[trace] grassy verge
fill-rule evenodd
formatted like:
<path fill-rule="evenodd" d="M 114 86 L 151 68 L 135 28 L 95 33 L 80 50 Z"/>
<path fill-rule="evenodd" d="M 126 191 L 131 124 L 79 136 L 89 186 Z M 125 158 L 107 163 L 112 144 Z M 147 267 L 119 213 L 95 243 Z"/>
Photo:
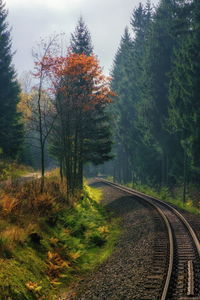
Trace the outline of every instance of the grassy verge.
<path fill-rule="evenodd" d="M 171 192 L 168 187 L 162 187 L 159 191 L 152 187 L 135 183 L 129 183 L 123 185 L 136 190 L 146 194 L 162 200 L 170 203 L 174 205 L 178 208 L 182 209 L 196 215 L 200 215 L 200 194 L 199 190 L 195 187 L 191 185 L 188 187 L 188 191 L 186 199 L 187 199 L 185 203 L 183 203 L 182 196 L 183 190 L 182 186 L 174 188 Z M 106 179 L 113 182 L 113 178 L 114 177 L 110 176 Z"/>
<path fill-rule="evenodd" d="M 192 195 L 188 195 L 187 197 L 187 201 L 183 204 L 182 197 L 182 188 L 177 188 L 172 191 L 172 192 L 166 187 L 161 188 L 159 192 L 152 188 L 148 186 L 144 185 L 140 185 L 135 183 L 131 184 L 133 183 L 125 185 L 139 191 L 157 198 L 170 203 L 176 206 L 177 207 L 194 214 L 199 215 L 200 215 L 200 203 L 196 203 L 196 201 L 192 200 Z"/>
<path fill-rule="evenodd" d="M 40 195 L 39 188 L 39 181 L 29 182 L 5 185 L 0 192 L 0 299 L 4 300 L 41 299 L 56 299 L 55 295 L 76 279 L 95 267 L 109 256 L 112 251 L 119 232 L 117 220 L 114 220 L 109 217 L 100 203 L 101 193 L 99 190 L 86 187 L 83 193 L 77 200 L 74 205 L 67 205 L 65 185 L 60 182 L 55 175 L 53 177 L 49 176 L 46 180 L 45 192 Z"/>

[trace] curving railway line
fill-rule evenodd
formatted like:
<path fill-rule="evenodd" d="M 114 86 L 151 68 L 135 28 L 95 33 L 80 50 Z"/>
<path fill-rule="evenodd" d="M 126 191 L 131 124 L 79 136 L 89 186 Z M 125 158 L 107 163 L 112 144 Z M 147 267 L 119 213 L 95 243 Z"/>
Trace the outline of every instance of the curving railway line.
<path fill-rule="evenodd" d="M 157 299 L 160 300 L 200 300 L 200 243 L 193 229 L 187 221 L 175 208 L 164 202 L 152 197 L 134 190 L 108 181 L 103 179 L 99 179 L 106 184 L 128 193 L 144 201 L 155 208 L 164 222 L 167 234 L 167 240 L 160 240 L 155 250 L 154 265 L 151 276 L 150 275 L 146 284 L 145 282 L 145 292 L 142 300 L 152 300 L 152 292 L 154 289 L 158 289 L 158 285 L 161 286 L 160 290 L 160 294 Z"/>

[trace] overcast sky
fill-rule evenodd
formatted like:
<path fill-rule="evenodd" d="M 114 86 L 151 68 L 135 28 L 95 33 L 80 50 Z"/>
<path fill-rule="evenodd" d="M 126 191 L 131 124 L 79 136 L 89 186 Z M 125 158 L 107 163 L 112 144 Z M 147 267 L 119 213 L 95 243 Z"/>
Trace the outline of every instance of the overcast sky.
<path fill-rule="evenodd" d="M 65 32 L 69 41 L 70 33 L 74 31 L 78 18 L 82 15 L 90 31 L 95 52 L 98 56 L 101 64 L 104 68 L 105 73 L 108 73 L 125 27 L 130 24 L 130 19 L 133 9 L 137 6 L 139 2 L 145 3 L 145 0 L 58 0 L 6 0 L 6 6 L 9 10 L 8 22 L 12 28 L 12 32 L 13 50 L 17 51 L 14 57 L 14 64 L 19 76 L 24 71 L 30 71 L 33 67 L 33 61 L 31 53 L 33 46 L 39 41 L 40 37 L 44 37 L 54 33 Z M 158 0 L 152 0 L 152 3 L 158 3 Z"/>

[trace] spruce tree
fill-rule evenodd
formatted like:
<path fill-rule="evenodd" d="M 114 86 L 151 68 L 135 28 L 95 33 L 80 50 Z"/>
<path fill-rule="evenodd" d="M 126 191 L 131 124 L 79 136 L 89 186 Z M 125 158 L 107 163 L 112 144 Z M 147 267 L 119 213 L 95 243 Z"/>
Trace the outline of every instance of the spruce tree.
<path fill-rule="evenodd" d="M 0 1 L 0 147 L 2 150 L 4 157 L 10 157 L 15 158 L 19 150 L 22 140 L 22 126 L 19 122 L 20 115 L 17 111 L 17 104 L 19 100 L 19 95 L 20 91 L 19 86 L 16 79 L 16 74 L 14 68 L 12 64 L 12 60 L 13 54 L 11 48 L 12 44 L 11 43 L 10 30 L 6 21 L 7 16 L 8 12 L 5 8 L 5 3 L 1 0 Z"/>
<path fill-rule="evenodd" d="M 120 181 L 129 182 L 134 178 L 134 180 L 141 180 L 144 182 L 144 174 L 146 170 L 144 167 L 152 161 L 147 154 L 149 147 L 144 144 L 144 136 L 147 132 L 146 128 L 142 131 L 144 127 L 144 115 L 145 111 L 143 112 L 142 92 L 146 87 L 146 82 L 142 79 L 143 75 L 144 63 L 143 63 L 146 45 L 147 35 L 148 35 L 151 22 L 151 7 L 149 1 L 146 6 L 139 4 L 138 8 L 134 9 L 131 20 L 132 28 L 134 32 L 134 39 L 132 39 L 126 28 L 123 36 L 122 36 L 120 45 L 115 58 L 112 73 L 112 87 L 117 95 L 116 104 L 113 105 L 113 109 L 115 114 L 115 141 L 116 143 L 115 148 L 116 155 L 114 171 L 115 169 L 115 178 Z M 148 169 L 151 170 L 150 166 Z"/>
<path fill-rule="evenodd" d="M 144 67 L 146 75 L 146 84 L 148 88 L 148 92 L 143 95 L 150 103 L 147 107 L 147 122 L 149 126 L 150 140 L 155 140 L 155 148 L 158 165 L 157 172 L 158 184 L 167 185 L 170 179 L 169 174 L 173 165 L 172 159 L 173 161 L 174 155 L 171 145 L 175 148 L 177 144 L 177 140 L 176 137 L 171 135 L 166 128 L 166 123 L 168 116 L 169 103 L 168 98 L 169 73 L 172 66 L 172 58 L 174 47 L 176 46 L 177 40 L 175 35 L 176 33 L 174 29 L 176 22 L 176 15 L 175 11 L 177 7 L 176 1 L 168 0 L 161 0 L 159 5 L 154 15 L 151 30 L 151 35 L 148 37 L 145 56 L 145 63 Z"/>
<path fill-rule="evenodd" d="M 180 39 L 178 47 L 174 50 L 173 67 L 170 75 L 169 96 L 170 103 L 169 116 L 169 123 L 171 131 L 178 133 L 180 144 L 183 150 L 182 159 L 182 174 L 185 173 L 185 178 L 184 183 L 186 184 L 187 173 L 190 171 L 190 180 L 199 184 L 200 180 L 200 132 L 199 128 L 200 116 L 199 102 L 200 84 L 200 53 L 199 55 L 200 48 L 199 44 L 200 34 L 200 5 L 199 1 L 194 1 L 190 7 L 186 7 L 190 21 L 183 35 Z"/>
<path fill-rule="evenodd" d="M 128 180 L 125 173 L 127 157 L 131 157 L 128 162 L 128 167 L 135 173 L 134 180 L 144 183 L 151 184 L 158 187 L 162 184 L 172 186 L 178 182 L 184 182 L 184 191 L 189 177 L 191 182 L 200 184 L 200 132 L 199 128 L 200 116 L 199 102 L 200 86 L 200 8 L 200 0 L 161 0 L 155 11 L 151 9 L 150 0 L 144 7 L 141 3 L 134 11 L 131 22 L 134 33 L 134 37 L 131 48 L 127 47 L 129 39 L 127 33 L 123 36 L 121 44 L 114 61 L 114 67 L 112 73 L 112 85 L 117 94 L 116 104 L 112 107 L 115 114 L 115 148 L 116 158 L 115 163 L 117 179 L 123 181 Z M 129 153 L 123 149 L 130 149 Z"/>
<path fill-rule="evenodd" d="M 78 21 L 78 23 L 75 29 L 75 32 L 71 34 L 71 41 L 70 46 L 72 50 L 73 53 L 81 54 L 83 53 L 88 56 L 89 56 L 92 54 L 93 50 L 93 48 L 91 40 L 91 36 L 89 31 L 82 17 L 80 17 Z"/>
<path fill-rule="evenodd" d="M 112 88 L 117 95 L 117 97 L 112 106 L 113 113 L 114 117 L 115 141 L 115 152 L 116 158 L 114 162 L 115 167 L 114 170 L 120 169 L 120 172 L 115 172 L 114 177 L 119 181 L 123 180 L 127 182 L 130 181 L 132 176 L 131 171 L 131 165 L 133 156 L 134 148 L 134 140 L 135 142 L 134 133 L 133 123 L 134 115 L 134 108 L 133 104 L 134 98 L 135 77 L 133 55 L 133 42 L 129 33 L 128 28 L 125 28 L 124 34 L 121 39 L 120 45 L 115 57 L 111 74 L 112 78 Z"/>

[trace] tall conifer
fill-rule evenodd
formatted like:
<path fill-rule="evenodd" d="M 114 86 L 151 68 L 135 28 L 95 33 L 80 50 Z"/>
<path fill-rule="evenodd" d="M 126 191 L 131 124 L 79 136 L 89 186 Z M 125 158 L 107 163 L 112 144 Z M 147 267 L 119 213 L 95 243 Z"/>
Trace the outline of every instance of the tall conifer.
<path fill-rule="evenodd" d="M 90 56 L 92 53 L 93 52 L 93 48 L 91 40 L 91 36 L 89 31 L 82 17 L 80 17 L 78 21 L 78 23 L 75 29 L 75 32 L 71 34 L 71 41 L 70 45 L 73 53 L 81 54 L 84 53 L 85 55 Z"/>
<path fill-rule="evenodd" d="M 5 3 L 1 0 L 0 1 L 0 148 L 2 149 L 4 157 L 15 157 L 20 147 L 22 138 L 22 126 L 19 122 L 19 117 L 21 116 L 17 112 L 17 104 L 19 100 L 19 94 L 20 90 L 17 82 L 14 68 L 12 64 L 12 60 L 13 54 L 11 50 L 11 43 L 10 30 L 6 21 L 7 16 L 8 12 L 5 8 Z"/>
<path fill-rule="evenodd" d="M 180 143 L 183 149 L 184 153 L 182 156 L 182 171 L 184 168 L 184 174 L 189 169 L 192 182 L 200 182 L 200 132 L 199 128 L 200 116 L 199 101 L 200 87 L 200 48 L 199 44 L 200 34 L 200 2 L 195 0 L 191 6 L 186 5 L 188 16 L 190 16 L 190 21 L 182 36 L 180 38 L 179 46 L 174 50 L 173 67 L 170 75 L 169 98 L 170 102 L 169 117 L 169 122 L 172 132 L 176 132 L 179 136 Z M 188 177 L 187 174 L 184 176 Z"/>

